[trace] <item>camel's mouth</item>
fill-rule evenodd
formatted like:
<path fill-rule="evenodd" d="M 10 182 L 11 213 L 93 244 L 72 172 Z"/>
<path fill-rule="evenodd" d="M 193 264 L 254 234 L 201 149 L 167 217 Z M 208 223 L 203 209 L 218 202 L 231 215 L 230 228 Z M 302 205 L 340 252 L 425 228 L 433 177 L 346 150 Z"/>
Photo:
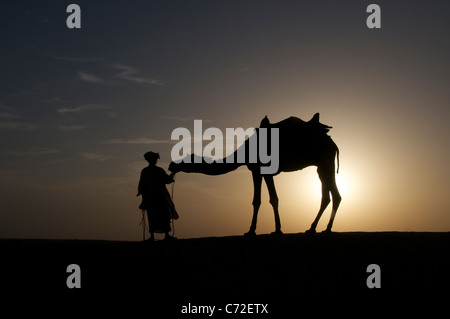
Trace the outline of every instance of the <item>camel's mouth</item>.
<path fill-rule="evenodd" d="M 177 173 L 179 170 L 177 168 L 177 164 L 176 164 L 173 162 L 172 161 L 169 165 L 168 170 L 173 173 Z"/>

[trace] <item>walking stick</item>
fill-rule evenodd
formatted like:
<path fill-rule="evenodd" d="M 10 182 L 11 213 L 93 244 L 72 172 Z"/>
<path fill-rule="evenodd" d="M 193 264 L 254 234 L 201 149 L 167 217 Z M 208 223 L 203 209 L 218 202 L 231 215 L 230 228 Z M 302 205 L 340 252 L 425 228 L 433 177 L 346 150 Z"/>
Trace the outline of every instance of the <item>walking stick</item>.
<path fill-rule="evenodd" d="M 146 229 L 145 214 L 145 210 L 142 210 L 142 218 L 140 224 L 141 225 L 142 223 L 143 231 L 143 241 L 145 241 L 145 233 Z"/>

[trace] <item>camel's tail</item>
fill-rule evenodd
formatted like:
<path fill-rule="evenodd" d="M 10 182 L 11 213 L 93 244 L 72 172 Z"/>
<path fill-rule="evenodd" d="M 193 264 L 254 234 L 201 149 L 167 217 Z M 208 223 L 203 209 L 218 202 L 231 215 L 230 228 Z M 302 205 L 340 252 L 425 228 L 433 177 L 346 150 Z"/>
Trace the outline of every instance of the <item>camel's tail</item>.
<path fill-rule="evenodd" d="M 337 172 L 336 172 L 338 175 L 339 171 L 339 165 L 340 167 L 339 158 L 339 149 L 336 144 L 336 149 L 337 165 Z"/>

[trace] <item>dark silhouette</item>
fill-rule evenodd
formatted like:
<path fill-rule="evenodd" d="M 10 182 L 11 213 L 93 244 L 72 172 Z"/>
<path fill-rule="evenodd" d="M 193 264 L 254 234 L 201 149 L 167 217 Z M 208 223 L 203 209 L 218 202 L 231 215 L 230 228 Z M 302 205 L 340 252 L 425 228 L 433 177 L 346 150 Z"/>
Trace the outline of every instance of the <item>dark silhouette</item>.
<path fill-rule="evenodd" d="M 273 128 L 279 128 L 279 170 L 273 175 L 261 175 L 260 170 L 261 166 L 269 166 L 266 164 L 249 162 L 249 139 L 240 147 L 245 147 L 246 163 L 237 163 L 237 150 L 228 156 L 234 157 L 233 163 L 224 158 L 221 163 L 214 162 L 209 164 L 203 159 L 202 163 L 194 163 L 195 155 L 191 155 L 191 163 L 181 162 L 177 164 L 173 162 L 169 165 L 169 169 L 172 173 L 183 172 L 191 172 L 212 175 L 224 174 L 232 171 L 245 164 L 252 173 L 254 187 L 253 210 L 253 216 L 250 228 L 246 235 L 255 235 L 258 211 L 261 203 L 261 191 L 262 177 L 265 181 L 270 195 L 270 202 L 273 207 L 275 218 L 275 234 L 282 234 L 278 206 L 278 200 L 273 177 L 281 172 L 288 172 L 300 170 L 309 166 L 318 166 L 317 171 L 322 184 L 322 197 L 320 209 L 308 232 L 314 234 L 319 219 L 330 202 L 330 192 L 333 200 L 333 206 L 331 216 L 325 232 L 331 232 L 334 219 L 341 200 L 335 179 L 335 159 L 336 155 L 339 171 L 339 150 L 337 146 L 327 133 L 331 127 L 319 122 L 319 113 L 316 113 L 312 119 L 307 122 L 295 117 L 290 117 L 280 122 L 271 124 L 266 116 L 261 122 L 260 127 Z M 258 128 L 256 132 L 258 138 Z M 270 142 L 268 147 L 270 151 Z"/>
<path fill-rule="evenodd" d="M 171 230 L 170 223 L 170 219 L 177 219 L 178 215 L 176 211 L 173 203 L 165 185 L 174 182 L 173 178 L 174 172 L 169 176 L 164 170 L 156 165 L 158 159 L 160 158 L 158 153 L 148 152 L 144 154 L 145 160 L 149 162 L 149 166 L 144 168 L 141 172 L 138 188 L 138 193 L 136 196 L 142 195 L 142 202 L 139 208 L 147 211 L 148 223 L 149 223 L 150 241 L 154 241 L 154 233 L 165 233 L 165 240 L 174 239 L 169 233 Z"/>

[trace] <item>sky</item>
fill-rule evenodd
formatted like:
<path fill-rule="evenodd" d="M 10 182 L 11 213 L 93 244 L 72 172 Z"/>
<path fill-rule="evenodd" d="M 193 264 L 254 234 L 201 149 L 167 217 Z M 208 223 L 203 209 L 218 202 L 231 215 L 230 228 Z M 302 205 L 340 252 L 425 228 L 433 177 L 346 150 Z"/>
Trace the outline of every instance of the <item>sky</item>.
<path fill-rule="evenodd" d="M 196 1 L 76 1 L 4 1 L 0 3 L 1 64 L 0 109 L 0 238 L 25 238 L 138 240 L 142 238 L 140 199 L 136 197 L 139 173 L 147 165 L 142 155 L 149 150 L 161 153 L 158 165 L 167 171 L 175 141 L 171 141 L 171 131 L 182 126 L 193 131 L 194 119 L 203 120 L 203 128 L 216 127 L 220 129 L 257 127 L 265 115 L 274 123 L 293 115 L 307 121 L 319 111 L 321 122 L 334 127 L 329 133 L 340 149 L 340 167 L 337 183 L 343 198 L 334 223 L 334 231 L 450 231 L 450 187 L 449 183 L 450 143 L 450 41 L 447 32 L 450 28 L 448 1 L 263 1 Z M 177 174 L 172 196 L 180 217 L 175 223 L 175 236 L 179 238 L 240 235 L 247 231 L 251 223 L 253 193 L 251 173 L 244 167 L 225 175 Z M 298 172 L 282 173 L 275 177 L 282 228 L 285 233 L 305 232 L 314 219 L 320 206 L 320 183 L 314 166 Z M 262 234 L 274 231 L 274 218 L 264 184 L 257 233 Z M 369 29 L 366 24 L 367 5 L 377 3 L 381 10 L 381 28 Z M 75 2 L 81 9 L 81 28 L 69 29 L 66 24 L 68 5 Z M 331 210 L 328 206 L 317 228 L 318 232 L 325 229 Z"/>

